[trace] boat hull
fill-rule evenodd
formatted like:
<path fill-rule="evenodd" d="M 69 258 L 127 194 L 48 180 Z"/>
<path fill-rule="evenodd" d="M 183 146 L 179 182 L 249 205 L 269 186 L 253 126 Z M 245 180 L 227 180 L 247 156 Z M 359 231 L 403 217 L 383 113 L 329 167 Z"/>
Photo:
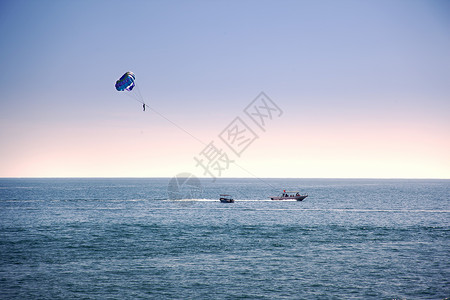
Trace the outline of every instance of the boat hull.
<path fill-rule="evenodd" d="M 235 202 L 234 199 L 227 199 L 221 198 L 220 201 L 222 203 L 234 203 Z"/>
<path fill-rule="evenodd" d="M 272 197 L 269 199 L 274 200 L 291 200 L 302 201 L 307 197 L 309 196 L 307 195 L 299 195 L 301 196 L 287 197 Z"/>

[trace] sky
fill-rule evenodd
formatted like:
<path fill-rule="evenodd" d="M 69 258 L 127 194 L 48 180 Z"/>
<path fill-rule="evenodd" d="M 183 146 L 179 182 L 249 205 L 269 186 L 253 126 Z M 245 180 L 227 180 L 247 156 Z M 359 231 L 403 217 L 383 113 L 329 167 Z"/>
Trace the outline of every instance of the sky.
<path fill-rule="evenodd" d="M 0 2 L 0 177 L 172 177 L 182 173 L 191 173 L 198 177 L 387 178 L 450 178 L 450 5 L 448 1 L 427 0 L 363 1 L 249 0 L 237 1 L 93 1 L 19 0 Z M 128 70 L 136 74 L 136 87 L 131 93 L 115 91 L 114 83 Z M 144 113 L 140 99 L 148 107 Z"/>

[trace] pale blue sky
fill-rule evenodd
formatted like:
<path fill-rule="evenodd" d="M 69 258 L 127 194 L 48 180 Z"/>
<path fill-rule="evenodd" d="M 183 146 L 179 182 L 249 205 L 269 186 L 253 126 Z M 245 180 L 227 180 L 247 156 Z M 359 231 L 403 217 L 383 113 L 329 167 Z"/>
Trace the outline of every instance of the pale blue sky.
<path fill-rule="evenodd" d="M 170 176 L 186 171 L 197 172 L 193 159 L 204 147 L 151 111 L 142 112 L 138 103 L 114 90 L 114 82 L 126 71 L 134 71 L 143 96 L 149 105 L 205 142 L 217 139 L 217 135 L 263 90 L 284 110 L 284 115 L 270 126 L 237 162 L 260 177 L 419 177 L 450 178 L 450 5 L 448 1 L 398 1 L 3 1 L 0 5 L 0 120 L 0 176 Z M 239 169 L 231 168 L 224 176 L 249 176 Z M 278 147 L 281 138 L 289 138 L 291 147 Z"/>

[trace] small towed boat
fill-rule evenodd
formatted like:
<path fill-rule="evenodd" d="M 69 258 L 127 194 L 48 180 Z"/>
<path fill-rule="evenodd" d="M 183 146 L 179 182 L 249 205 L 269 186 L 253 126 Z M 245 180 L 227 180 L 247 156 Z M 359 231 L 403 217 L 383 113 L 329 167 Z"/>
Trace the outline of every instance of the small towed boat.
<path fill-rule="evenodd" d="M 270 197 L 268 197 L 272 200 L 292 200 L 301 201 L 305 199 L 305 198 L 309 196 L 307 194 L 303 195 L 301 195 L 299 191 L 286 191 L 284 190 L 282 194 L 278 196 Z"/>
<path fill-rule="evenodd" d="M 233 203 L 235 202 L 234 199 L 232 199 L 231 195 L 225 194 L 221 194 L 220 197 L 220 202 L 225 203 Z"/>

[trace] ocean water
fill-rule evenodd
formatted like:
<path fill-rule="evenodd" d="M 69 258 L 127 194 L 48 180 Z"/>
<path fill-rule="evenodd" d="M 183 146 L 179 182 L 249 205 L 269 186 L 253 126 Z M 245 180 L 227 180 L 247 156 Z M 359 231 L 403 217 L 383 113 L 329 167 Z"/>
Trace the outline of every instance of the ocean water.
<path fill-rule="evenodd" d="M 188 182 L 179 181 L 176 186 L 179 197 L 174 197 L 170 178 L 153 179 L 0 179 L 0 299 L 444 299 L 450 297 L 450 180 L 434 180 L 237 179 L 200 180 L 189 187 Z M 309 195 L 304 201 L 270 201 L 267 197 L 276 195 L 284 189 L 300 191 Z M 231 204 L 219 203 L 220 193 L 231 193 L 237 201 Z M 186 194 L 195 194 L 195 199 L 187 199 Z"/>

